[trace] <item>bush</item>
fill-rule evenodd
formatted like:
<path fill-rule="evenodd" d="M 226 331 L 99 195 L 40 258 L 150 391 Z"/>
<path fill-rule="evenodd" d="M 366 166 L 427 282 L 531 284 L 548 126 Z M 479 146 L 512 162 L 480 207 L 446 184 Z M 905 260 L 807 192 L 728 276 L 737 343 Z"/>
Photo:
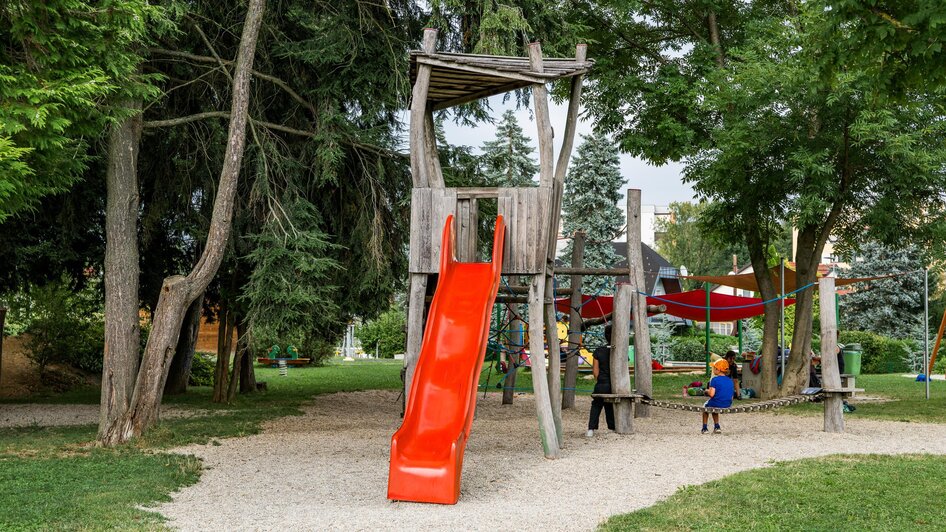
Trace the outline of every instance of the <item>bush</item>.
<path fill-rule="evenodd" d="M 214 373 L 216 362 L 216 356 L 212 354 L 197 352 L 193 357 L 189 381 L 189 385 L 194 386 L 212 386 Z"/>
<path fill-rule="evenodd" d="M 94 290 L 90 287 L 78 292 L 71 289 L 65 281 L 58 281 L 31 290 L 31 303 L 29 324 L 26 331 L 31 336 L 27 344 L 28 356 L 39 366 L 41 373 L 51 362 L 63 363 L 86 371 L 98 373 L 102 371 L 104 347 L 104 318 Z"/>
<path fill-rule="evenodd" d="M 693 337 L 684 336 L 675 338 L 671 345 L 672 360 L 683 361 L 705 361 L 704 341 Z"/>
<path fill-rule="evenodd" d="M 366 352 L 372 353 L 377 345 L 380 356 L 384 358 L 392 358 L 396 354 L 406 352 L 406 315 L 401 309 L 393 308 L 381 314 L 377 319 L 369 321 L 356 329 L 355 333 Z"/>
<path fill-rule="evenodd" d="M 909 340 L 899 340 L 864 331 L 841 331 L 839 335 L 839 343 L 843 344 L 860 343 L 862 352 L 861 372 L 870 374 L 907 372 L 909 369 L 906 358 L 911 348 L 908 344 Z"/>

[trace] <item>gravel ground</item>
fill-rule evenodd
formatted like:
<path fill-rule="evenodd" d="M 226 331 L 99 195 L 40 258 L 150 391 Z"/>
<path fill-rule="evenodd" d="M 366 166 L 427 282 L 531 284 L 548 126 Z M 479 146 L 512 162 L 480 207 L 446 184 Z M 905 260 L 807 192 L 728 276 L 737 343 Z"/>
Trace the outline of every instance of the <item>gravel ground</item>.
<path fill-rule="evenodd" d="M 577 409 L 564 412 L 567 447 L 559 461 L 549 461 L 542 457 L 532 396 L 519 396 L 514 406 L 501 406 L 498 393 L 480 401 L 465 459 L 461 499 L 455 507 L 387 501 L 386 490 L 390 437 L 399 425 L 397 392 L 376 391 L 318 396 L 302 416 L 281 418 L 269 424 L 263 434 L 175 450 L 200 456 L 206 469 L 198 483 L 173 495 L 173 501 L 156 508 L 182 530 L 590 530 L 609 516 L 646 507 L 674 493 L 680 486 L 702 483 L 744 470 L 766 466 L 773 461 L 842 453 L 946 453 L 946 425 L 870 421 L 847 415 L 847 433 L 839 435 L 822 433 L 822 417 L 757 414 L 722 416 L 724 435 L 699 435 L 699 414 L 653 409 L 655 418 L 636 422 L 637 434 L 624 436 L 604 432 L 589 440 L 583 436 L 591 400 L 580 396 Z"/>
<path fill-rule="evenodd" d="M 31 426 L 87 425 L 98 423 L 99 405 L 65 404 L 0 404 L 0 428 Z M 182 409 L 164 407 L 160 413 L 163 418 L 202 416 L 212 414 L 220 415 L 210 410 Z"/>

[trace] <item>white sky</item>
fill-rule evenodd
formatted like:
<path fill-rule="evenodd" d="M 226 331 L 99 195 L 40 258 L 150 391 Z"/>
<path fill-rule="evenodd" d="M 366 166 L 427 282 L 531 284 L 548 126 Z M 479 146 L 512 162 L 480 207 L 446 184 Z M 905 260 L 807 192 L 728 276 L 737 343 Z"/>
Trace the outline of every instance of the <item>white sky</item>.
<path fill-rule="evenodd" d="M 621 172 L 625 178 L 626 188 L 638 188 L 642 190 L 642 203 L 646 205 L 666 205 L 674 201 L 693 201 L 695 195 L 690 185 L 682 182 L 681 177 L 682 164 L 673 163 L 659 167 L 653 166 L 635 157 L 622 153 L 620 157 Z M 480 124 L 474 128 L 460 126 L 448 120 L 443 124 L 447 140 L 450 144 L 472 146 L 477 154 L 483 143 L 495 138 L 495 127 L 488 123 Z M 492 116 L 497 119 L 508 109 L 513 109 L 524 132 L 531 140 L 531 145 L 537 149 L 537 132 L 531 109 L 523 108 L 516 110 L 514 100 L 503 103 L 501 94 L 488 99 L 492 109 Z M 567 108 L 565 104 L 558 105 L 550 101 L 550 117 L 556 137 L 555 153 L 557 158 L 565 126 Z M 577 134 L 590 134 L 592 130 L 591 119 L 579 121 Z M 581 138 L 576 136 L 575 147 L 572 153 L 574 157 Z"/>

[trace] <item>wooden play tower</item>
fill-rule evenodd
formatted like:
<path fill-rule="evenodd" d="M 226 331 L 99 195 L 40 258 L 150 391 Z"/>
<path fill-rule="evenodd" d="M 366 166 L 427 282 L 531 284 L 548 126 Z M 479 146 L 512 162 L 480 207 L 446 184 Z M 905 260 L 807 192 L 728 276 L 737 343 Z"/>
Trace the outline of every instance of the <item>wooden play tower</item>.
<path fill-rule="evenodd" d="M 550 353 L 558 353 L 560 348 L 553 297 L 553 277 L 564 180 L 574 141 L 583 77 L 594 63 L 586 59 L 586 45 L 577 45 L 575 58 L 543 58 L 539 42 L 529 45 L 529 57 L 519 57 L 442 53 L 436 51 L 437 30 L 426 28 L 423 39 L 423 50 L 411 54 L 412 99 L 410 109 L 410 150 L 413 185 L 411 208 L 409 308 L 405 383 L 407 396 L 421 348 L 424 329 L 425 299 L 440 262 L 441 234 L 448 216 L 455 216 L 457 256 L 460 261 L 475 262 L 477 250 L 478 201 L 493 200 L 507 227 L 503 256 L 502 274 L 530 278 L 528 289 L 529 331 L 545 331 Z M 500 188 L 447 188 L 444 183 L 435 140 L 433 112 L 526 87 L 532 90 L 533 108 L 538 128 L 540 179 L 538 187 Z M 543 334 L 530 334 L 529 346 L 532 355 L 532 371 L 541 439 L 546 457 L 558 457 L 562 437 L 560 365 L 559 356 L 551 356 L 547 369 Z M 553 132 L 549 116 L 547 84 L 563 78 L 571 78 L 571 91 L 566 123 L 558 156 L 554 155 Z"/>

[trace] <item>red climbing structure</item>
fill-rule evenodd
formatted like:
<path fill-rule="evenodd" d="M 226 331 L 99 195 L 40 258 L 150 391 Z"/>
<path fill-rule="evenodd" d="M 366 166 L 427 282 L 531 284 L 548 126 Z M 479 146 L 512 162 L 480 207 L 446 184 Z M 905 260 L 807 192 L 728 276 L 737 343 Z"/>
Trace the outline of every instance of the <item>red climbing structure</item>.
<path fill-rule="evenodd" d="M 402 425 L 392 438 L 388 492 L 388 499 L 431 503 L 454 504 L 458 501 L 464 451 L 470 432 L 475 410 L 477 385 L 486 350 L 492 309 L 498 290 L 503 259 L 504 225 L 502 215 L 496 219 L 491 263 L 459 263 L 455 258 L 454 220 L 452 215 L 447 217 L 442 240 L 439 281 L 432 301 Z"/>

